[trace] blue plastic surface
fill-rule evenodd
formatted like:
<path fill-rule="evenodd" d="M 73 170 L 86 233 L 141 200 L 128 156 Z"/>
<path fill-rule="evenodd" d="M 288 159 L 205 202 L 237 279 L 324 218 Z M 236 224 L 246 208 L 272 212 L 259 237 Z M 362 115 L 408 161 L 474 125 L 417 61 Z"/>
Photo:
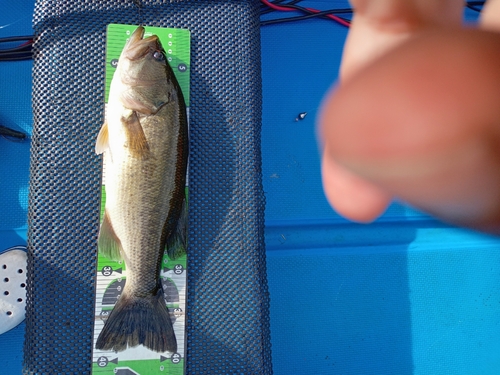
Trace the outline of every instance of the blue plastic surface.
<path fill-rule="evenodd" d="M 268 276 L 271 296 L 271 329 L 274 373 L 278 375 L 299 374 L 323 374 L 470 375 L 474 374 L 495 375 L 500 373 L 500 241 L 496 238 L 450 227 L 405 206 L 393 204 L 381 219 L 370 225 L 356 225 L 343 220 L 332 211 L 323 195 L 320 177 L 320 162 L 316 136 L 315 121 L 322 98 L 337 77 L 342 47 L 347 30 L 331 21 L 311 20 L 299 22 L 262 27 L 263 95 L 263 181 L 267 199 L 266 216 L 266 236 Z M 346 1 L 307 1 L 308 5 L 321 9 L 347 6 Z M 466 19 L 473 20 L 478 15 L 466 10 Z M 308 112 L 302 121 L 294 121 L 300 112 Z"/>
<path fill-rule="evenodd" d="M 13 246 L 26 244 L 29 167 L 29 159 L 30 145 L 28 141 L 20 143 L 12 142 L 0 137 L 0 252 Z M 18 62 L 0 62 L 0 124 L 25 133 L 31 134 L 32 124 L 31 98 L 31 73 L 32 61 L 20 61 Z M 31 21 L 34 5 L 34 0 L 15 2 L 0 0 L 0 37 L 32 35 Z M 22 356 L 25 326 L 24 322 L 12 330 L 0 335 L 0 358 L 1 368 L 0 373 L 8 375 L 21 374 L 23 354 Z M 3 44 L 0 48 L 6 48 Z"/>
<path fill-rule="evenodd" d="M 319 170 L 319 154 L 316 141 L 315 120 L 322 97 L 337 77 L 341 51 L 347 30 L 331 21 L 310 19 L 309 21 L 262 27 L 262 56 L 264 105 L 263 120 L 263 178 L 267 201 L 266 224 L 267 265 L 271 298 L 271 324 L 274 373 L 278 375 L 301 374 L 412 374 L 495 375 L 500 373 L 500 241 L 495 238 L 446 226 L 407 207 L 395 204 L 375 224 L 364 226 L 350 223 L 337 216 L 329 207 L 322 192 Z M 25 242 L 29 151 L 29 144 L 12 143 L 0 138 L 0 187 L 2 194 L 0 205 L 0 250 Z M 31 62 L 0 63 L 0 119 L 3 125 L 31 132 Z M 0 37 L 30 34 L 33 0 L 10 4 L 1 0 L 0 27 Z M 0 361 L 3 374 L 20 374 L 24 324 L 0 336 Z M 347 5 L 344 1 L 304 1 L 308 5 L 322 9 Z M 303 121 L 294 121 L 300 112 L 308 112 Z M 474 19 L 475 13 L 467 12 L 467 19 Z"/>
<path fill-rule="evenodd" d="M 25 243 L 26 217 L 28 201 L 29 157 L 30 145 L 29 141 L 13 142 L 0 136 L 0 189 L 2 198 L 0 202 L 0 252 L 3 248 Z M 31 74 L 32 60 L 13 62 L 0 62 L 0 125 L 30 134 L 32 127 L 31 94 Z M 4 0 L 0 0 L 0 38 L 9 36 L 32 35 L 31 22 L 31 15 L 33 11 L 34 1 L 24 1 L 17 5 Z M 13 47 L 23 42 L 16 42 L 9 44 L 1 44 L 0 48 Z"/>

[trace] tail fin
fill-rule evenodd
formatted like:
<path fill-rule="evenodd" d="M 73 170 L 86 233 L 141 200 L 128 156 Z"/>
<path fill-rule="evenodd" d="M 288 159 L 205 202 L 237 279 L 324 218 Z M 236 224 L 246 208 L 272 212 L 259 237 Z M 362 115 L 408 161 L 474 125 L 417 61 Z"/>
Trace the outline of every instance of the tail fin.
<path fill-rule="evenodd" d="M 117 302 L 114 308 L 108 318 L 96 342 L 96 349 L 120 351 L 124 350 L 128 347 L 134 347 L 141 344 L 150 349 L 157 352 L 163 352 L 168 351 L 173 352 L 177 352 L 177 343 L 168 309 L 165 303 L 161 286 L 156 294 L 145 297 L 138 297 L 127 294 L 126 289 Z"/>

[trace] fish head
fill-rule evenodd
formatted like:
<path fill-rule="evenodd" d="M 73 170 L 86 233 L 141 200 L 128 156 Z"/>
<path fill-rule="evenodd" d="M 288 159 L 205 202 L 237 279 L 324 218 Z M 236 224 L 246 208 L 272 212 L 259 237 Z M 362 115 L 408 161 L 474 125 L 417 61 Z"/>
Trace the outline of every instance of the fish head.
<path fill-rule="evenodd" d="M 145 31 L 144 27 L 139 26 L 131 35 L 123 50 L 119 59 L 118 68 L 121 72 L 121 76 L 123 84 L 140 85 L 144 83 L 165 79 L 165 69 L 167 64 L 165 52 L 157 35 L 152 35 L 144 38 Z"/>

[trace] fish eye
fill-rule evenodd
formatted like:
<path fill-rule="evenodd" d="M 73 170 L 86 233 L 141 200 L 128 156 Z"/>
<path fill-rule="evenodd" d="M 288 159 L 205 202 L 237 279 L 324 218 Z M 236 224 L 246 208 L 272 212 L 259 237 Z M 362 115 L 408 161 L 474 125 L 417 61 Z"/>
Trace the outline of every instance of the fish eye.
<path fill-rule="evenodd" d="M 157 61 L 161 61 L 165 59 L 164 58 L 163 54 L 159 51 L 155 51 L 153 54 L 153 56 Z"/>

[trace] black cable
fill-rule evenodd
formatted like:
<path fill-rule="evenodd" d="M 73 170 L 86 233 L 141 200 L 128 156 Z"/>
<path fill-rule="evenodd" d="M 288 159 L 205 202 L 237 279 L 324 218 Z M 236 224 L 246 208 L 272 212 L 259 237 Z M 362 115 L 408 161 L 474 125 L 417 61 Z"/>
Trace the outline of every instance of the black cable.
<path fill-rule="evenodd" d="M 303 7 L 296 5 L 302 0 L 296 0 L 285 3 L 281 0 L 276 0 L 271 3 L 284 7 L 297 10 L 305 13 L 305 15 L 293 17 L 283 18 L 274 19 L 261 21 L 261 26 L 294 21 L 298 21 L 310 18 L 317 17 L 329 19 L 325 15 L 334 14 L 348 14 L 353 12 L 353 8 L 333 9 L 317 12 L 313 12 Z M 342 17 L 337 17 L 346 23 L 350 23 L 349 19 Z M 270 11 L 274 11 L 274 9 L 270 9 Z M 263 12 L 260 13 L 263 14 Z"/>
<path fill-rule="evenodd" d="M 25 41 L 28 41 L 33 40 L 34 37 L 30 35 L 31 36 L 18 36 L 6 37 L 0 38 L 0 43 L 5 42 Z"/>
<path fill-rule="evenodd" d="M 284 3 L 285 0 L 276 0 L 271 2 L 274 4 L 279 5 L 293 5 L 298 3 L 302 1 L 303 0 L 295 0 L 291 1 L 288 3 Z M 267 5 L 262 4 L 263 6 L 263 10 L 261 11 L 261 15 L 273 12 L 275 10 L 266 6 Z"/>
<path fill-rule="evenodd" d="M 29 44 L 24 44 L 17 47 L 5 49 L 0 49 L 0 53 L 16 52 L 21 51 L 30 51 L 31 49 L 32 43 L 27 43 Z"/>
<path fill-rule="evenodd" d="M 23 133 L 24 132 L 17 131 L 7 127 L 0 125 L 0 135 L 9 140 L 23 141 L 23 140 L 27 139 L 27 134 Z"/>
<path fill-rule="evenodd" d="M 351 8 L 339 9 L 333 9 L 316 13 L 310 11 L 303 7 L 296 5 L 302 0 L 295 0 L 288 2 L 283 1 L 285 0 L 276 0 L 271 3 L 278 5 L 298 10 L 307 14 L 305 15 L 293 17 L 274 19 L 261 21 L 261 26 L 264 26 L 272 24 L 282 23 L 294 21 L 298 21 L 315 17 L 327 18 L 324 15 L 331 14 L 353 13 L 355 11 Z M 486 1 L 466 1 L 464 5 L 469 9 L 480 13 Z M 264 5 L 261 15 L 270 13 L 275 10 Z M 349 19 L 342 17 L 338 17 L 344 21 L 350 23 Z"/>
<path fill-rule="evenodd" d="M 33 55 L 31 51 L 27 52 L 21 52 L 23 53 L 18 52 L 10 53 L 5 53 L 7 54 L 0 53 L 0 62 L 3 61 L 16 61 L 29 60 L 33 58 Z"/>
<path fill-rule="evenodd" d="M 10 61 L 19 61 L 30 60 L 34 57 L 33 56 L 30 52 L 30 54 L 21 54 L 10 57 L 3 57 L 0 53 L 0 62 L 5 61 L 3 62 Z"/>
<path fill-rule="evenodd" d="M 466 6 L 467 8 L 480 13 L 482 9 L 468 4 L 466 4 Z"/>
<path fill-rule="evenodd" d="M 0 43 L 10 43 L 20 41 L 26 41 L 26 43 L 20 45 L 15 47 L 0 49 L 0 61 L 13 61 L 28 60 L 32 58 L 32 52 L 33 38 L 35 37 L 31 36 L 17 36 L 0 38 Z"/>
<path fill-rule="evenodd" d="M 332 10 L 328 10 L 315 13 L 307 11 L 310 14 L 299 16 L 291 17 L 274 19 L 270 20 L 261 21 L 261 26 L 264 26 L 272 24 L 282 23 L 303 20 L 311 18 L 318 17 L 324 18 L 325 15 L 332 14 L 340 14 L 349 13 L 353 11 L 349 9 L 334 9 Z M 346 22 L 350 23 L 350 19 L 342 17 L 338 17 Z"/>
<path fill-rule="evenodd" d="M 319 14 L 323 15 L 328 14 L 335 14 L 350 13 L 354 12 L 352 8 L 333 9 L 322 11 L 317 13 L 310 11 L 307 9 L 303 7 L 294 4 L 298 2 L 299 1 L 294 1 L 296 2 L 285 3 L 287 4 L 281 4 L 281 6 L 289 8 L 292 8 L 303 12 L 307 14 Z"/>
<path fill-rule="evenodd" d="M 32 54 L 33 53 L 29 50 L 30 51 L 22 51 L 8 52 L 4 53 L 2 50 L 0 53 L 0 59 L 6 59 L 16 57 L 26 57 L 31 58 Z"/>
<path fill-rule="evenodd" d="M 482 8 L 482 7 L 485 3 L 485 1 L 468 1 L 464 4 L 467 8 L 477 12 L 481 12 Z"/>

